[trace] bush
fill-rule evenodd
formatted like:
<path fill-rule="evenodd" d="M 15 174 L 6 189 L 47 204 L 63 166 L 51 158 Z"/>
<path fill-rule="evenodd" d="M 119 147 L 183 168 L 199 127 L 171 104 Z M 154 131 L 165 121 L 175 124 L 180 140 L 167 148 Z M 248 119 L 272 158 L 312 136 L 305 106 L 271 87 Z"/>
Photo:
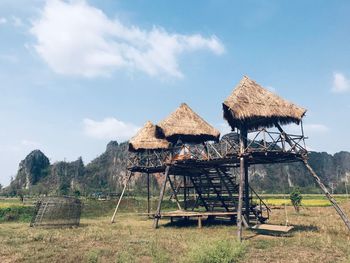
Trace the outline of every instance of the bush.
<path fill-rule="evenodd" d="M 210 241 L 202 242 L 191 249 L 187 256 L 187 262 L 210 263 L 230 263 L 237 262 L 244 254 L 246 250 L 245 245 L 236 241 L 232 240 L 220 240 L 216 241 Z"/>
<path fill-rule="evenodd" d="M 30 222 L 32 217 L 34 213 L 34 207 L 24 206 L 11 206 L 13 207 L 1 208 L 0 209 L 0 222 L 16 221 L 29 222 Z"/>
<path fill-rule="evenodd" d="M 294 188 L 290 195 L 290 199 L 297 213 L 299 213 L 300 208 L 302 199 L 302 196 L 299 188 Z"/>

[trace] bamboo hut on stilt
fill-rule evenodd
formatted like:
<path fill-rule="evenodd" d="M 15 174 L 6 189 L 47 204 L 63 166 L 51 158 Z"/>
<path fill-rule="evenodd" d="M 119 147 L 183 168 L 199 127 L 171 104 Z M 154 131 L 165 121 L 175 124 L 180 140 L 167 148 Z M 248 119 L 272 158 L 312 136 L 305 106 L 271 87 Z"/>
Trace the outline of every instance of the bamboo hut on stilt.
<path fill-rule="evenodd" d="M 129 152 L 133 154 L 130 155 L 128 161 L 129 163 L 128 168 L 133 160 L 133 158 L 137 158 L 138 164 L 140 165 L 142 164 L 145 168 L 138 172 L 147 173 L 147 213 L 150 214 L 150 173 L 154 172 L 153 166 L 160 165 L 159 161 L 164 154 L 164 150 L 168 149 L 170 143 L 166 140 L 161 137 L 159 127 L 153 124 L 149 121 L 147 121 L 144 126 L 129 142 Z M 135 171 L 128 169 L 126 179 L 124 186 L 113 215 L 110 222 L 114 223 L 117 212 L 121 201 L 124 195 L 127 186 L 132 176 Z M 143 159 L 142 156 L 147 156 Z"/>
<path fill-rule="evenodd" d="M 234 89 L 232 93 L 223 103 L 223 116 L 232 128 L 232 132 L 219 140 L 220 133 L 197 114 L 186 104 L 181 104 L 179 108 L 156 126 L 149 123 L 130 141 L 130 152 L 128 162 L 128 170 L 131 174 L 135 172 L 162 173 L 163 177 L 157 208 L 154 214 L 154 228 L 158 227 L 160 218 L 178 219 L 191 217 L 198 219 L 198 227 L 202 226 L 202 220 L 206 218 L 225 217 L 237 222 L 237 237 L 241 241 L 243 225 L 247 227 L 253 224 L 262 224 L 268 221 L 271 210 L 249 184 L 248 171 L 250 166 L 258 164 L 269 164 L 299 162 L 303 163 L 332 204 L 350 231 L 350 222 L 344 211 L 339 206 L 307 162 L 307 152 L 302 124 L 302 120 L 307 110 L 288 101 L 265 89 L 254 81 L 245 76 Z M 161 212 L 161 206 L 168 181 L 180 210 L 170 212 Z M 301 131 L 300 135 L 290 135 L 281 127 L 292 123 L 300 125 Z M 179 199 L 181 192 L 175 188 L 171 177 L 182 177 L 183 203 Z M 194 188 L 196 198 L 193 203 L 189 203 L 188 188 Z"/>

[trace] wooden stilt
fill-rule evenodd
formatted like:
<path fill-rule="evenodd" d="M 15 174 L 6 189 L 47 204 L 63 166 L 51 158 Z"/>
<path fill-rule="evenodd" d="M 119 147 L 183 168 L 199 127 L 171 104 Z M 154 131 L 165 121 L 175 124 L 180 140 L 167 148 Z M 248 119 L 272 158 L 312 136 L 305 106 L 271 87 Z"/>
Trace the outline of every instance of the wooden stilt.
<path fill-rule="evenodd" d="M 242 156 L 240 159 L 240 173 L 239 192 L 238 202 L 237 221 L 237 237 L 240 242 L 241 242 L 242 238 L 242 215 L 243 197 L 243 193 L 244 175 L 244 159 Z"/>
<path fill-rule="evenodd" d="M 129 176 L 127 177 L 127 181 L 125 183 L 124 187 L 120 196 L 116 207 L 113 215 L 111 219 L 111 223 L 114 223 L 115 221 L 115 217 L 117 213 L 119 206 L 125 192 L 127 186 L 129 182 L 132 175 L 132 172 L 129 172 Z"/>
<path fill-rule="evenodd" d="M 187 197 L 186 199 L 187 195 L 186 190 L 187 192 L 186 183 L 187 183 L 186 181 L 186 177 L 185 175 L 183 179 L 184 187 L 184 210 L 188 209 L 187 208 Z"/>
<path fill-rule="evenodd" d="M 202 217 L 200 216 L 198 216 L 198 228 L 202 228 Z"/>
<path fill-rule="evenodd" d="M 167 180 L 168 180 L 168 176 L 170 168 L 170 166 L 167 166 L 165 172 L 164 176 L 164 180 L 160 190 L 160 194 L 157 209 L 155 214 L 153 228 L 158 228 L 159 218 L 160 220 L 161 204 L 163 199 L 166 186 Z"/>
<path fill-rule="evenodd" d="M 151 174 L 147 173 L 147 212 L 149 216 L 150 213 L 150 175 Z"/>
<path fill-rule="evenodd" d="M 240 156 L 241 154 L 240 161 L 240 170 L 239 191 L 238 203 L 237 220 L 237 236 L 239 241 L 241 242 L 242 240 L 242 216 L 243 200 L 243 196 L 244 186 L 246 179 L 245 180 L 247 170 L 246 170 L 245 166 L 246 162 L 245 161 L 244 156 L 247 144 L 247 131 L 246 127 L 242 126 L 240 129 L 240 138 L 239 136 L 240 144 Z"/>
<path fill-rule="evenodd" d="M 317 175 L 312 168 L 308 163 L 306 157 L 303 160 L 303 161 L 306 167 L 315 180 L 316 182 L 324 193 L 325 195 L 331 203 L 341 218 L 344 222 L 350 232 L 350 221 L 349 219 L 342 208 L 338 205 L 336 201 L 329 192 L 328 190 Z M 295 150 L 295 149 L 292 142 L 288 136 L 284 131 L 279 124 L 276 124 L 276 126 L 281 133 L 282 133 L 285 138 L 286 142 Z"/>
<path fill-rule="evenodd" d="M 250 205 L 249 190 L 249 186 L 248 169 L 248 165 L 246 161 L 245 160 L 244 167 L 244 192 L 245 210 L 245 215 L 246 223 L 249 224 Z"/>
<path fill-rule="evenodd" d="M 341 218 L 344 222 L 350 232 L 350 221 L 349 219 L 342 208 L 338 205 L 336 201 L 329 192 L 328 190 L 317 175 L 312 168 L 308 163 L 306 159 L 304 159 L 304 163 L 306 167 L 314 178 L 317 183 L 333 206 Z"/>

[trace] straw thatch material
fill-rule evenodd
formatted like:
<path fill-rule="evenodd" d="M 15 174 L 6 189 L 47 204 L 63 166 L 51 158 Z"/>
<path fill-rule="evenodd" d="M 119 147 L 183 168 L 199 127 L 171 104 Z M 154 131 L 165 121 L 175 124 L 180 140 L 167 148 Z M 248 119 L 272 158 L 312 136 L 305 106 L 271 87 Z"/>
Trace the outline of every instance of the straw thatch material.
<path fill-rule="evenodd" d="M 129 151 L 138 151 L 151 150 L 166 149 L 169 147 L 169 143 L 167 140 L 160 138 L 161 134 L 159 127 L 153 124 L 149 121 L 147 121 L 143 128 L 140 130 L 138 132 L 134 137 L 130 139 L 129 144 Z"/>
<path fill-rule="evenodd" d="M 256 129 L 262 127 L 271 127 L 278 123 L 282 125 L 285 124 L 294 123 L 299 124 L 302 118 L 306 114 L 306 109 L 299 107 L 292 103 L 263 88 L 254 81 L 245 76 L 243 78 L 223 104 L 224 117 L 228 122 L 232 128 L 239 128 L 244 126 L 248 129 Z"/>
<path fill-rule="evenodd" d="M 182 103 L 176 111 L 172 113 L 165 119 L 158 124 L 167 140 L 176 143 L 179 138 L 183 143 L 197 143 L 206 141 L 211 140 L 218 141 L 220 134 L 218 130 L 217 130 L 209 124 L 197 114 L 186 104 Z"/>

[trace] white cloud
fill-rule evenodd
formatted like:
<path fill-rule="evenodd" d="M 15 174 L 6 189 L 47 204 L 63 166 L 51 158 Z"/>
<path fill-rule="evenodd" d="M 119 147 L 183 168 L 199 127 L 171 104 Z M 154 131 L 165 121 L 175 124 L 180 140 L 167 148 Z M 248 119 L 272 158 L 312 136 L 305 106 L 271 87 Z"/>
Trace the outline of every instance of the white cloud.
<path fill-rule="evenodd" d="M 111 20 L 100 10 L 83 1 L 71 1 L 67 2 L 56 0 L 47 2 L 41 13 L 40 17 L 33 22 L 30 32 L 34 35 L 37 41 L 34 47 L 37 52 L 50 67 L 57 73 L 71 75 L 79 75 L 90 77 L 111 74 L 112 70 L 125 69 L 142 71 L 151 76 L 165 76 L 182 77 L 182 73 L 179 67 L 178 60 L 180 54 L 197 50 L 208 50 L 218 55 L 224 53 L 224 46 L 216 36 L 204 37 L 200 34 L 186 35 L 171 33 L 160 27 L 156 26 L 149 30 L 142 29 L 137 26 L 127 26 L 117 19 Z"/>
<path fill-rule="evenodd" d="M 335 72 L 334 74 L 333 72 L 333 84 L 332 91 L 336 93 L 343 93 L 349 91 L 350 91 L 350 83 L 349 79 L 346 78 L 343 74 L 339 72 Z"/>
<path fill-rule="evenodd" d="M 0 26 L 2 24 L 6 24 L 7 23 L 7 19 L 3 17 L 0 17 Z"/>
<path fill-rule="evenodd" d="M 87 118 L 83 119 L 84 130 L 85 134 L 92 138 L 101 139 L 116 139 L 121 141 L 126 140 L 130 138 L 135 135 L 140 128 L 132 123 L 128 123 L 118 120 L 114 118 L 106 118 L 101 121 L 97 121 Z"/>

